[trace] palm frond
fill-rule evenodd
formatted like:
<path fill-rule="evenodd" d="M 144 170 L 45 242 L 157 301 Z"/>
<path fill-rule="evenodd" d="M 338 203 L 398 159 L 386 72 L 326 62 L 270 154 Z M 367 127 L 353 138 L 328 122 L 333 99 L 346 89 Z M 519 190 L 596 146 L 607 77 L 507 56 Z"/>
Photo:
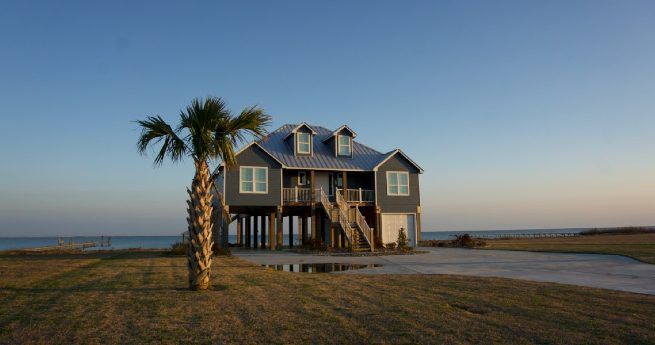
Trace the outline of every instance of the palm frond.
<path fill-rule="evenodd" d="M 231 120 L 230 123 L 231 130 L 235 138 L 241 142 L 246 141 L 245 134 L 249 134 L 255 138 L 258 139 L 268 134 L 267 129 L 272 120 L 271 116 L 267 114 L 264 110 L 256 106 L 252 106 L 246 108 L 236 117 Z"/>
<path fill-rule="evenodd" d="M 215 141 L 214 130 L 225 118 L 229 117 L 229 112 L 224 101 L 220 98 L 214 97 L 209 97 L 205 99 L 194 99 L 189 107 L 180 114 L 180 123 L 178 130 L 186 129 L 189 135 L 185 138 L 189 143 L 193 156 L 200 160 L 212 159 L 217 156 Z"/>
<path fill-rule="evenodd" d="M 160 165 L 167 156 L 174 161 L 180 160 L 184 155 L 189 154 L 197 161 L 221 160 L 228 166 L 236 165 L 235 147 L 246 142 L 249 138 L 258 139 L 267 134 L 267 127 L 271 122 L 271 117 L 262 109 L 256 106 L 247 107 L 237 116 L 233 116 L 222 99 L 217 97 L 195 98 L 188 107 L 180 112 L 180 123 L 174 131 L 160 116 L 149 116 L 145 120 L 136 122 L 142 127 L 142 133 L 137 145 L 140 153 L 145 154 L 147 148 L 154 143 L 163 143 L 155 160 L 155 165 Z M 181 138 L 180 133 L 185 133 Z"/>
<path fill-rule="evenodd" d="M 236 164 L 235 147 L 246 142 L 249 135 L 256 139 L 260 138 L 267 133 L 266 127 L 271 121 L 271 117 L 265 113 L 263 109 L 253 106 L 243 110 L 239 116 L 234 117 L 228 112 L 223 116 L 218 119 L 217 124 L 213 132 L 214 138 L 214 150 L 215 155 L 211 158 L 219 158 L 228 166 L 233 166 Z"/>
<path fill-rule="evenodd" d="M 187 152 L 187 148 L 183 140 L 177 134 L 170 125 L 165 122 L 159 115 L 155 116 L 147 116 L 145 120 L 134 121 L 141 127 L 141 133 L 137 142 L 137 150 L 142 155 L 146 155 L 148 147 L 161 143 L 158 153 L 155 157 L 154 161 L 154 165 L 159 166 L 167 156 L 173 161 L 178 161 L 182 159 Z"/>

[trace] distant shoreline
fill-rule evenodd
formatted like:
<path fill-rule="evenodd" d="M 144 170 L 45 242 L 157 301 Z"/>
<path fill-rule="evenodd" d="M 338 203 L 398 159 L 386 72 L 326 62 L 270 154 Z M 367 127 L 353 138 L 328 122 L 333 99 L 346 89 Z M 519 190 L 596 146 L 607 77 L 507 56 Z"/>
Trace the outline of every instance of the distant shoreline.
<path fill-rule="evenodd" d="M 520 228 L 508 229 L 490 229 L 468 230 L 426 230 L 422 231 L 422 234 L 431 233 L 461 233 L 492 232 L 511 232 L 520 231 L 533 232 L 537 231 L 550 232 L 561 231 L 578 232 L 593 229 L 612 229 L 628 227 L 633 227 L 650 228 L 655 229 L 655 225 L 625 225 L 627 226 L 595 227 L 547 228 L 528 228 L 524 229 Z M 38 238 L 56 238 L 60 237 L 65 238 L 75 238 L 98 237 L 102 236 L 119 237 L 125 238 L 126 237 L 138 238 L 143 237 L 168 237 L 181 236 L 181 234 L 159 235 L 126 235 L 102 234 L 87 234 L 83 235 L 79 234 L 75 235 L 38 235 L 16 236 L 0 236 L 0 239 L 15 239 Z M 287 232 L 283 232 L 284 234 L 288 234 Z"/>

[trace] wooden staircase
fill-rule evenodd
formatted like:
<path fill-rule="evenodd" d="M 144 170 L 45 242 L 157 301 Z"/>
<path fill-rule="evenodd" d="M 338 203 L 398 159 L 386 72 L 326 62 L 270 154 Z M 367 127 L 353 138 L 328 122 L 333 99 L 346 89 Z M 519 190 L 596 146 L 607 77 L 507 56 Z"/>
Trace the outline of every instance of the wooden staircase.
<path fill-rule="evenodd" d="M 214 239 L 214 243 L 218 244 L 220 248 L 227 249 L 228 245 L 228 227 L 232 220 L 222 194 L 218 189 L 214 183 L 211 190 L 214 192 L 213 209 L 212 213 L 213 229 L 212 231 Z"/>
<path fill-rule="evenodd" d="M 368 252 L 373 251 L 368 241 L 359 228 L 359 225 L 355 222 L 351 223 L 351 227 L 356 228 L 360 231 L 354 231 L 353 235 L 354 235 L 353 241 L 354 245 L 352 246 L 352 250 L 355 252 Z"/>
<path fill-rule="evenodd" d="M 318 192 L 320 193 L 319 202 L 329 217 L 332 223 L 337 224 L 339 228 L 344 235 L 348 242 L 352 251 L 357 252 L 374 251 L 373 236 L 373 232 L 366 222 L 359 209 L 354 208 L 354 215 L 351 216 L 351 208 L 338 190 L 336 193 L 336 204 L 330 202 L 322 187 Z"/>

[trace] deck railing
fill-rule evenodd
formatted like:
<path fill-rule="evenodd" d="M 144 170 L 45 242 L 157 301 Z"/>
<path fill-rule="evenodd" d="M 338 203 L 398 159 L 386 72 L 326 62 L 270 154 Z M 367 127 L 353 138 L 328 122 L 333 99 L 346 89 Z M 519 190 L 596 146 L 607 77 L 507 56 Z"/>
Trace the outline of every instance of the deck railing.
<path fill-rule="evenodd" d="M 349 189 L 345 190 L 348 202 L 375 202 L 375 190 L 368 190 L 360 188 L 358 189 Z M 337 190 L 343 193 L 343 190 Z"/>
<path fill-rule="evenodd" d="M 311 189 L 307 188 L 300 188 L 297 187 L 293 188 L 283 188 L 283 202 L 310 202 L 312 198 Z"/>

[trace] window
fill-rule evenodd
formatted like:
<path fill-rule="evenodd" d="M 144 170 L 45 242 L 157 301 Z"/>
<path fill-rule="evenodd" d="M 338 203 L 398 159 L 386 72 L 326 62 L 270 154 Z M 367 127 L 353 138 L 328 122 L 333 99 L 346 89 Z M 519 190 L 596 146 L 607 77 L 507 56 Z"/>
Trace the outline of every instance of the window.
<path fill-rule="evenodd" d="M 264 194 L 268 193 L 268 168 L 262 167 L 240 167 L 240 193 L 257 193 Z"/>
<path fill-rule="evenodd" d="M 300 171 L 298 174 L 298 185 L 303 186 L 307 184 L 307 175 L 305 171 Z"/>
<path fill-rule="evenodd" d="M 309 133 L 303 133 L 301 132 L 296 134 L 297 140 L 297 153 L 302 154 L 311 154 L 311 134 Z"/>
<path fill-rule="evenodd" d="M 352 156 L 352 139 L 350 136 L 344 135 L 339 135 L 338 138 L 338 151 L 337 151 L 339 156 Z"/>
<path fill-rule="evenodd" d="M 404 196 L 409 196 L 409 174 L 406 172 L 387 172 L 387 195 Z"/>

